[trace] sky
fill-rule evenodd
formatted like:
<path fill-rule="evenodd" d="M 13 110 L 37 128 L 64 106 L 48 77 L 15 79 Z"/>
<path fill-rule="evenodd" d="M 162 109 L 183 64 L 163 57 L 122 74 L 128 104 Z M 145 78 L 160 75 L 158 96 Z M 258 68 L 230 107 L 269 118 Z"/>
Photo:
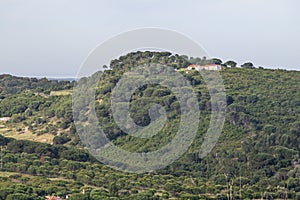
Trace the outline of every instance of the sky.
<path fill-rule="evenodd" d="M 152 27 L 174 30 L 187 36 L 201 45 L 211 57 L 219 58 L 224 61 L 233 60 L 240 64 L 250 61 L 257 66 L 262 66 L 266 68 L 278 68 L 294 70 L 300 70 L 300 12 L 296 9 L 300 8 L 300 1 L 296 0 L 174 0 L 109 0 L 105 1 L 99 0 L 0 0 L 0 74 L 5 73 L 21 76 L 74 77 L 75 77 L 80 67 L 91 51 L 101 43 L 117 34 L 139 28 Z"/>

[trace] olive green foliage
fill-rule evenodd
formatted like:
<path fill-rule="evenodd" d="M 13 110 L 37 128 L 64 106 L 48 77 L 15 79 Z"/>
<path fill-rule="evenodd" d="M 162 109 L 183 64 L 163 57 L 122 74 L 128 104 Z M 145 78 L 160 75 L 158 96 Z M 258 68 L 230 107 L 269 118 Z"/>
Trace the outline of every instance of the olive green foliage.
<path fill-rule="evenodd" d="M 130 53 L 112 61 L 108 69 L 103 73 L 96 90 L 95 103 L 97 117 L 106 135 L 119 147 L 132 152 L 148 152 L 156 150 L 170 142 L 178 130 L 180 118 L 180 106 L 176 96 L 169 89 L 159 85 L 146 85 L 136 90 L 131 98 L 130 113 L 133 120 L 140 126 L 147 126 L 150 122 L 148 110 L 154 104 L 160 104 L 166 109 L 168 120 L 160 132 L 148 139 L 135 138 L 126 134 L 114 122 L 110 105 L 111 92 L 123 74 L 133 68 L 148 65 L 153 62 L 167 65 L 176 68 L 191 84 L 197 96 L 201 113 L 198 134 L 188 151 L 178 160 L 169 166 L 154 172 L 143 174 L 130 174 L 114 170 L 96 161 L 81 145 L 73 121 L 71 95 L 53 96 L 47 95 L 53 90 L 69 90 L 73 83 L 20 78 L 2 75 L 0 81 L 1 96 L 0 105 L 0 116 L 12 116 L 11 120 L 4 125 L 9 126 L 27 126 L 37 134 L 50 133 L 54 135 L 53 145 L 13 139 L 0 136 L 0 144 L 3 148 L 2 154 L 3 168 L 0 174 L 0 199 L 37 199 L 49 195 L 64 196 L 68 194 L 74 195 L 69 199 L 237 199 L 300 199 L 300 161 L 299 157 L 300 143 L 300 72 L 283 70 L 257 69 L 250 63 L 246 63 L 240 68 L 235 68 L 236 64 L 233 60 L 223 64 L 220 59 L 194 58 L 171 54 L 167 52 L 145 52 Z M 225 123 L 220 140 L 207 157 L 200 159 L 198 155 L 203 139 L 208 127 L 211 113 L 211 104 L 205 81 L 197 71 L 184 72 L 182 69 L 193 63 L 204 64 L 212 63 L 232 66 L 221 71 L 227 95 L 227 111 Z M 85 115 L 90 111 L 88 106 L 80 115 L 88 124 L 90 119 Z M 89 81 L 88 77 L 78 81 Z"/>

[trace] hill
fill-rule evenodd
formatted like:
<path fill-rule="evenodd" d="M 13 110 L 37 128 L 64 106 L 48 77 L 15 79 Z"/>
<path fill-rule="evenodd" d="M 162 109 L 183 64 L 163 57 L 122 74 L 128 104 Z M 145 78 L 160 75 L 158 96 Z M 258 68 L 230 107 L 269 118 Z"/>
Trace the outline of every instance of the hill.
<path fill-rule="evenodd" d="M 41 80 L 15 77 L 8 75 L 0 75 L 0 117 L 12 117 L 8 122 L 0 122 L 0 143 L 2 147 L 2 171 L 0 175 L 0 199 L 41 199 L 45 196 L 54 194 L 58 196 L 74 195 L 69 199 L 108 199 L 114 197 L 118 199 L 254 199 L 262 198 L 271 199 L 300 199 L 300 162 L 299 158 L 300 146 L 300 71 L 273 70 L 243 66 L 244 68 L 228 67 L 218 59 L 189 58 L 182 55 L 173 55 L 167 52 L 133 52 L 114 60 L 102 75 L 97 87 L 95 99 L 96 114 L 105 134 L 119 147 L 132 152 L 147 152 L 154 151 L 167 144 L 176 134 L 180 117 L 180 109 L 177 98 L 168 88 L 154 84 L 149 84 L 136 90 L 130 101 L 130 115 L 136 124 L 146 127 L 150 122 L 149 109 L 155 103 L 162 105 L 166 109 L 168 120 L 159 133 L 149 139 L 135 138 L 125 133 L 115 122 L 110 104 L 112 92 L 122 75 L 135 67 L 157 63 L 167 65 L 176 69 L 190 82 L 197 97 L 201 114 L 199 128 L 194 142 L 184 155 L 168 167 L 147 174 L 131 174 L 114 170 L 100 163 L 88 153 L 81 143 L 75 128 L 72 112 L 72 98 L 70 90 L 75 82 Z M 194 70 L 187 73 L 182 69 L 192 64 L 222 64 L 221 72 L 227 96 L 227 110 L 225 124 L 217 144 L 207 157 L 200 159 L 198 155 L 205 134 L 208 128 L 211 111 L 211 100 L 204 80 L 199 72 Z M 97 74 L 78 81 L 87 81 Z"/>

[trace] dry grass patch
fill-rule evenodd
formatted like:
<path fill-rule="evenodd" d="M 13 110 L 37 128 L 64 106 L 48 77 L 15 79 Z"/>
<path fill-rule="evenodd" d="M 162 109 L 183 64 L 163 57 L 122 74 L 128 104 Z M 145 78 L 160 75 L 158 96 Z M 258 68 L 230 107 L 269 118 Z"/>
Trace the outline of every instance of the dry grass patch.
<path fill-rule="evenodd" d="M 50 96 L 60 96 L 71 95 L 72 94 L 72 90 L 63 90 L 59 91 L 52 91 L 50 92 Z"/>

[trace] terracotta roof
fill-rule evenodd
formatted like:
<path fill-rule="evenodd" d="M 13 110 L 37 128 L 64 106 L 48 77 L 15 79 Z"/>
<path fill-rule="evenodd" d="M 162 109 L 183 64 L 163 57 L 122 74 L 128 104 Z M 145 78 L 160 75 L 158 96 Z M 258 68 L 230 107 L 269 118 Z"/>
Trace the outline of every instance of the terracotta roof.
<path fill-rule="evenodd" d="M 58 197 L 54 196 L 52 196 L 47 199 L 49 200 L 58 200 Z"/>

